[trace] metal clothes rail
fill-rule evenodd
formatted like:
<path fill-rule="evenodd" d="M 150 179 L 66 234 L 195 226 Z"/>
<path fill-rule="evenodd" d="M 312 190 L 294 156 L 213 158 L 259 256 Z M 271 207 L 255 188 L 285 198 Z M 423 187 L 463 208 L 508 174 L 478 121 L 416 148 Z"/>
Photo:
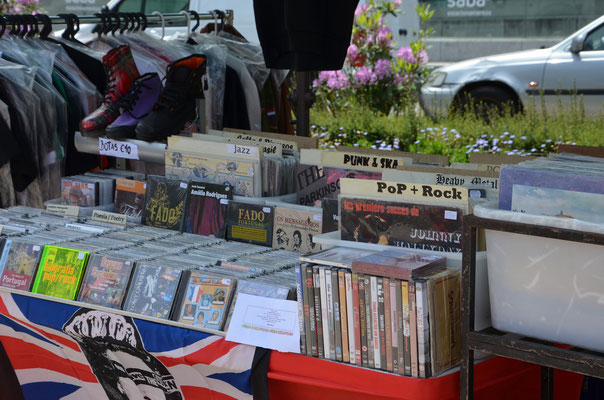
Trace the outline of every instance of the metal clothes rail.
<path fill-rule="evenodd" d="M 216 20 L 220 19 L 219 13 L 216 11 L 204 13 L 194 13 L 189 11 L 188 13 L 170 13 L 162 14 L 157 12 L 153 14 L 145 14 L 145 16 L 148 26 L 161 26 L 162 22 L 165 24 L 173 22 L 185 22 L 186 20 L 195 21 L 199 16 L 199 20 Z M 138 13 L 113 13 L 103 13 L 106 18 L 102 18 L 98 16 L 94 15 L 77 16 L 77 18 L 81 24 L 100 24 L 107 21 L 111 17 L 117 14 L 118 16 L 123 17 L 129 14 L 140 14 Z M 53 25 L 64 25 L 68 22 L 66 17 L 62 16 L 50 16 L 50 19 Z M 233 10 L 225 10 L 223 21 L 232 21 L 233 17 Z"/>

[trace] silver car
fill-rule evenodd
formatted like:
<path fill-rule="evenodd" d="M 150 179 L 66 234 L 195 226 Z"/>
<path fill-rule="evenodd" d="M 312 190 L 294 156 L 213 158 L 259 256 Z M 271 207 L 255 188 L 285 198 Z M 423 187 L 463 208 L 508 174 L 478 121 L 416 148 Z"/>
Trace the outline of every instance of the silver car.
<path fill-rule="evenodd" d="M 484 111 L 487 107 L 502 110 L 507 102 L 512 111 L 520 111 L 533 103 L 538 107 L 543 101 L 550 112 L 555 112 L 560 103 L 565 107 L 581 99 L 586 113 L 593 115 L 604 111 L 604 15 L 573 34 L 553 47 L 497 55 L 467 60 L 436 69 L 430 75 L 426 84 L 422 87 L 420 100 L 423 110 L 430 116 L 445 115 L 453 109 L 462 109 L 472 103 L 474 111 Z"/>

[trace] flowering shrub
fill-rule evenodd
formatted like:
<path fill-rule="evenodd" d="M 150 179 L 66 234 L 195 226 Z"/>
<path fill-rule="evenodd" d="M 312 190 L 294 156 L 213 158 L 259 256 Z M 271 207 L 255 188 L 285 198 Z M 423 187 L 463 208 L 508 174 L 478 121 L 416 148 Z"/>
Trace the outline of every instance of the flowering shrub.
<path fill-rule="evenodd" d="M 39 0 L 0 0 L 0 14 L 36 14 L 40 8 L 39 4 Z"/>
<path fill-rule="evenodd" d="M 352 34 L 352 42 L 349 47 L 343 69 L 339 71 L 321 71 L 313 84 L 320 102 L 332 114 L 353 103 L 361 105 L 386 115 L 392 112 L 398 113 L 415 102 L 419 88 L 427 75 L 426 63 L 428 58 L 425 48 L 425 39 L 430 30 L 419 30 L 418 40 L 411 42 L 410 47 L 402 47 L 396 50 L 391 29 L 386 24 L 384 18 L 389 15 L 395 17 L 399 12 L 400 0 L 367 0 L 365 4 L 360 5 L 355 12 L 355 18 Z M 423 22 L 427 21 L 433 14 L 428 5 L 417 7 L 418 15 Z"/>

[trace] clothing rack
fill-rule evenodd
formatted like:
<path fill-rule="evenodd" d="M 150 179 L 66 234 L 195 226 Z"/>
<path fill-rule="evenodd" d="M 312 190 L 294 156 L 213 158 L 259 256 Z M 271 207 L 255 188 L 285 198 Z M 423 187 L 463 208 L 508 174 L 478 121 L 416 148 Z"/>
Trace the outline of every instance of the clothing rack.
<path fill-rule="evenodd" d="M 171 13 L 163 14 L 159 13 L 153 14 L 148 14 L 132 13 L 134 14 L 144 15 L 147 22 L 147 26 L 161 26 L 162 22 L 165 24 L 176 22 L 184 22 L 187 20 L 196 21 L 198 16 L 200 20 L 216 20 L 220 19 L 218 12 L 214 11 L 215 12 L 199 13 Z M 83 16 L 76 16 L 80 23 L 85 24 L 99 24 L 105 22 L 103 18 L 93 15 L 87 15 Z M 50 19 L 53 25 L 64 25 L 68 23 L 68 17 L 62 16 L 50 16 Z M 223 19 L 225 22 L 233 20 L 233 10 L 225 10 Z M 131 13 L 103 13 L 109 17 L 116 15 L 121 18 Z"/>

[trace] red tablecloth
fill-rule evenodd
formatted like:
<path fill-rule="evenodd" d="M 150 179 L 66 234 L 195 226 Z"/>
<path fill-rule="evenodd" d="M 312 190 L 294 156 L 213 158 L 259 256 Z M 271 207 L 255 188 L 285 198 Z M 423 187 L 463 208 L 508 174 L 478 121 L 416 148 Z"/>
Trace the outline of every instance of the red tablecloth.
<path fill-rule="evenodd" d="M 314 358 L 300 355 L 272 351 L 268 374 L 270 400 L 302 400 L 315 399 L 344 400 L 392 399 L 405 400 L 417 399 L 426 400 L 438 400 L 459 399 L 459 371 L 444 376 L 427 379 L 416 379 Z M 480 362 L 474 366 L 474 381 L 475 399 L 494 400 L 536 400 L 540 398 L 540 367 L 536 365 L 508 359 L 497 357 Z M 562 371 L 555 371 L 555 400 L 579 400 L 582 376 Z"/>

